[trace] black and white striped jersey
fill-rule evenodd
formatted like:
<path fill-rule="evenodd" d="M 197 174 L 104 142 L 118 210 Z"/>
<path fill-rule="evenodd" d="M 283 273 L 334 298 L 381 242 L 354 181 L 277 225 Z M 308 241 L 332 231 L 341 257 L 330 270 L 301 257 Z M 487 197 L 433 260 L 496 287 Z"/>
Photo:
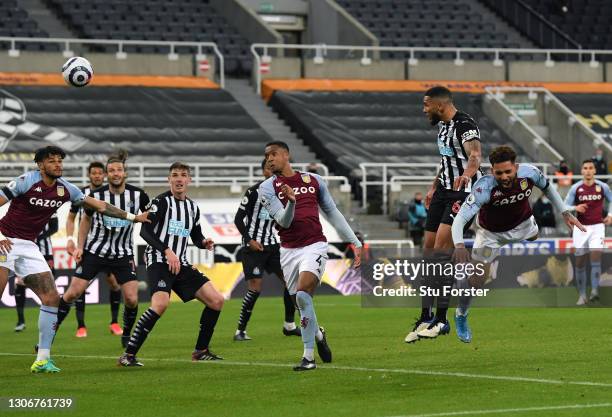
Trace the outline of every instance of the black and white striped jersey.
<path fill-rule="evenodd" d="M 267 210 L 261 203 L 259 198 L 258 189 L 261 183 L 261 181 L 246 190 L 234 219 L 235 224 L 242 236 L 242 245 L 247 247 L 249 241 L 253 239 L 265 246 L 277 245 L 279 243 L 274 226 L 275 222 Z"/>
<path fill-rule="evenodd" d="M 169 190 L 154 199 L 146 209 L 149 213 L 148 217 L 151 223 L 143 223 L 141 230 L 141 236 L 148 244 L 145 253 L 147 267 L 154 263 L 166 263 L 166 258 L 164 254 L 165 249 L 170 248 L 180 260 L 182 265 L 188 266 L 189 264 L 186 256 L 188 244 L 190 237 L 194 245 L 202 249 L 204 248 L 204 237 L 201 229 L 200 218 L 200 210 L 196 202 L 188 198 L 184 200 L 177 200 Z"/>
<path fill-rule="evenodd" d="M 441 158 L 438 178 L 441 186 L 449 190 L 453 190 L 453 185 L 455 178 L 461 176 L 467 167 L 469 155 L 465 152 L 464 143 L 475 140 L 481 141 L 480 132 L 474 119 L 466 113 L 458 111 L 450 122 L 440 121 L 438 124 L 439 130 L 437 142 Z M 484 174 L 480 169 L 472 178 L 472 182 L 465 187 L 465 192 L 470 192 L 472 184 Z"/>
<path fill-rule="evenodd" d="M 106 216 L 86 207 L 85 212 L 92 220 L 90 229 L 84 247 L 85 251 L 100 257 L 114 259 L 133 256 L 133 221 Z M 132 185 L 126 184 L 124 193 L 115 194 L 110 191 L 109 184 L 92 191 L 90 196 L 99 200 L 104 201 L 125 211 L 136 215 L 145 211 L 145 207 L 149 204 L 149 197 L 142 189 Z"/>
<path fill-rule="evenodd" d="M 52 216 L 36 240 L 38 246 L 41 253 L 45 256 L 52 256 L 53 254 L 52 250 L 53 246 L 52 245 L 51 236 L 57 232 L 59 227 L 57 213 L 52 215 Z"/>
<path fill-rule="evenodd" d="M 84 209 L 82 204 L 76 205 L 71 203 L 70 212 L 78 215 L 77 216 L 75 223 L 76 224 L 81 221 L 80 220 L 80 216 L 82 213 L 83 209 Z M 92 190 L 92 189 L 91 185 L 87 185 L 85 186 L 80 188 L 82 192 L 85 196 L 89 196 L 91 194 Z"/>

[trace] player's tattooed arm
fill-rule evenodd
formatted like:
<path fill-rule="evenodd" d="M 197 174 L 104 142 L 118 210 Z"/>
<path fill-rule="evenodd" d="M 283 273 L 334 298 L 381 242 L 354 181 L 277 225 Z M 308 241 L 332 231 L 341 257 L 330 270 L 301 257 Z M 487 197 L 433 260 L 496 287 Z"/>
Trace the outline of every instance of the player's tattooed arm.
<path fill-rule="evenodd" d="M 150 221 L 148 218 L 148 212 L 142 213 L 138 215 L 135 215 L 122 210 L 104 201 L 98 200 L 87 195 L 84 200 L 84 204 L 90 208 L 100 213 L 110 217 L 118 218 L 123 219 L 127 219 L 134 222 L 149 223 Z"/>
<path fill-rule="evenodd" d="M 39 294 L 48 294 L 56 289 L 55 284 L 53 277 L 50 272 L 42 272 L 40 273 L 31 274 L 23 278 L 24 284 L 38 295 Z"/>
<path fill-rule="evenodd" d="M 464 172 L 462 176 L 456 178 L 454 182 L 453 189 L 458 190 L 462 189 L 468 184 L 470 180 L 476 173 L 480 167 L 482 155 L 481 152 L 481 144 L 479 140 L 472 140 L 464 143 L 463 145 L 467 155 L 468 155 L 468 162 L 467 167 Z"/>

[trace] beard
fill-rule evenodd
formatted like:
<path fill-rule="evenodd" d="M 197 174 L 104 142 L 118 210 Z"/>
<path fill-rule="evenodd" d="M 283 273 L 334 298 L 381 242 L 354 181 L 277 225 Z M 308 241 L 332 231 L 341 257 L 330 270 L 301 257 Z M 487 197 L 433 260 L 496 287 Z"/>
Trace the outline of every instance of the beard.
<path fill-rule="evenodd" d="M 438 114 L 433 114 L 430 120 L 430 124 L 433 126 L 436 126 L 441 120 L 441 119 Z"/>
<path fill-rule="evenodd" d="M 61 177 L 63 175 L 61 174 L 57 175 L 51 172 L 47 171 L 45 171 L 46 175 L 51 178 L 53 179 L 57 179 Z"/>

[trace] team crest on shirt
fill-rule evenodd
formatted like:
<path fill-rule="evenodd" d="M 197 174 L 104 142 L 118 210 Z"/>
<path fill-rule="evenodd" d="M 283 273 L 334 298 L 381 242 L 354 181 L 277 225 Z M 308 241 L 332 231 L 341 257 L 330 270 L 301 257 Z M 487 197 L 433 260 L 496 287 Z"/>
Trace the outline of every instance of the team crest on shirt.
<path fill-rule="evenodd" d="M 0 255 L 0 262 L 7 262 L 7 255 Z"/>
<path fill-rule="evenodd" d="M 596 186 L 595 188 L 596 192 L 601 192 L 602 188 L 601 190 L 601 186 L 597 185 Z"/>
<path fill-rule="evenodd" d="M 310 183 L 311 181 L 310 175 L 308 174 L 303 174 L 301 177 L 303 182 L 306 183 Z"/>
<path fill-rule="evenodd" d="M 520 187 L 523 191 L 527 189 L 528 187 L 528 183 L 527 179 L 522 179 L 520 182 Z"/>
<path fill-rule="evenodd" d="M 458 213 L 461 207 L 461 203 L 462 203 L 459 199 L 457 202 L 456 200 L 452 206 L 452 212 L 456 214 L 457 213 Z"/>
<path fill-rule="evenodd" d="M 57 194 L 59 197 L 63 197 L 65 194 L 65 188 L 62 186 L 57 186 Z"/>

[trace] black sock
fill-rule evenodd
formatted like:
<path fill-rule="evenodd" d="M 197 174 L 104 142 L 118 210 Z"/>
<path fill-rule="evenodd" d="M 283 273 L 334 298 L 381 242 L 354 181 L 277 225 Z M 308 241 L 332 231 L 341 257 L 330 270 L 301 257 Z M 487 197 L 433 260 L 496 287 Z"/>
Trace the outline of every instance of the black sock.
<path fill-rule="evenodd" d="M 129 336 L 137 316 L 138 306 L 131 308 L 126 305 L 124 306 L 123 321 L 123 336 Z"/>
<path fill-rule="evenodd" d="M 60 299 L 58 310 L 57 323 L 57 328 L 58 328 L 67 316 L 69 313 L 71 306 L 71 304 L 65 302 L 62 296 Z"/>
<path fill-rule="evenodd" d="M 131 336 L 127 346 L 126 353 L 134 355 L 138 352 L 148 335 L 152 330 L 155 324 L 160 317 L 150 306 L 143 314 L 138 321 Z"/>
<path fill-rule="evenodd" d="M 220 315 L 220 311 L 205 307 L 202 313 L 200 321 L 200 330 L 195 348 L 197 350 L 203 350 L 208 348 L 211 339 L 213 335 L 215 326 Z"/>
<path fill-rule="evenodd" d="M 295 314 L 296 308 L 290 295 L 287 289 L 285 287 L 284 294 L 284 298 L 285 316 L 284 321 L 289 323 L 293 323 L 295 319 Z"/>
<path fill-rule="evenodd" d="M 84 327 L 86 327 L 84 319 L 85 315 L 85 306 L 86 304 L 85 299 L 86 295 L 86 291 L 84 292 L 83 292 L 79 298 L 75 300 L 75 304 L 76 316 L 79 328 Z"/>
<path fill-rule="evenodd" d="M 110 300 L 111 316 L 111 324 L 113 323 L 117 323 L 118 321 L 118 315 L 120 304 L 121 294 L 121 290 L 113 291 L 115 290 L 110 290 L 109 296 Z"/>
<path fill-rule="evenodd" d="M 249 289 L 243 300 L 242 306 L 239 319 L 238 326 L 238 330 L 245 331 L 249 320 L 251 316 L 254 306 L 258 298 L 260 293 Z M 204 315 L 201 317 L 204 318 Z"/>
<path fill-rule="evenodd" d="M 16 308 L 18 317 L 18 324 L 24 324 L 25 322 L 24 313 L 24 309 L 26 297 L 25 298 L 26 287 L 22 285 L 15 285 L 14 291 L 14 295 L 16 304 Z"/>

